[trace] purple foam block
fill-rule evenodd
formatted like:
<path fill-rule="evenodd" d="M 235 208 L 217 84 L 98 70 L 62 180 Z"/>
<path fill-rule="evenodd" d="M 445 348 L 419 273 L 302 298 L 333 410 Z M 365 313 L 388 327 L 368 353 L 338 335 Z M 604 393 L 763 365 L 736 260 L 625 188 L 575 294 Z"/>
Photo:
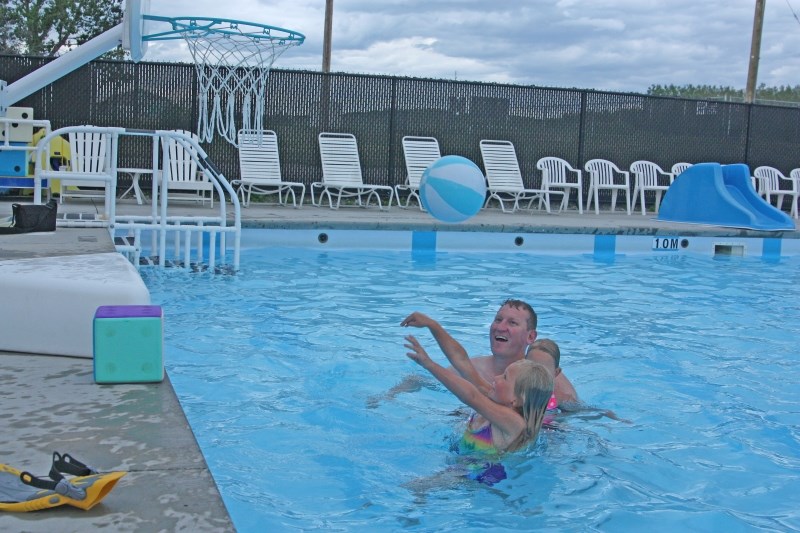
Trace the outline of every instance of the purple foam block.
<path fill-rule="evenodd" d="M 144 317 L 162 317 L 163 315 L 161 306 L 155 305 L 119 305 L 115 306 L 112 305 L 108 306 L 99 306 L 96 312 L 95 318 L 121 318 Z"/>

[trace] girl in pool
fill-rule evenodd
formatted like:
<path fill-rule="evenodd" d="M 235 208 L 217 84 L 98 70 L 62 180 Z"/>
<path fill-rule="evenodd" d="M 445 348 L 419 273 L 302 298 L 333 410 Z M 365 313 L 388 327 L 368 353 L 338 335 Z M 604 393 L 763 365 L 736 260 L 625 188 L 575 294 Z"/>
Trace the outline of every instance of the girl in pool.
<path fill-rule="evenodd" d="M 434 362 L 413 335 L 405 336 L 407 343 L 403 345 L 409 349 L 408 357 L 427 370 L 462 401 L 477 412 L 469 420 L 463 443 L 477 450 L 515 451 L 528 442 L 536 440 L 553 390 L 553 376 L 543 365 L 527 360 L 518 361 L 508 366 L 503 374 L 495 377 L 491 384 L 483 380 L 472 365 L 468 357 L 450 359 L 450 362 L 460 375 Z"/>

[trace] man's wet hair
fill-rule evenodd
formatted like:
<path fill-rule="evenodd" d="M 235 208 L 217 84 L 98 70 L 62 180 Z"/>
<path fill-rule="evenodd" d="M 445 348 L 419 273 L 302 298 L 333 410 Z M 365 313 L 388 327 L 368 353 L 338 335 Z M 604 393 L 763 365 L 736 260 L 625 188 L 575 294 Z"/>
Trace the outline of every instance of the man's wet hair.
<path fill-rule="evenodd" d="M 538 318 L 536 313 L 530 304 L 524 301 L 516 299 L 507 299 L 502 305 L 501 307 L 507 305 L 513 308 L 522 309 L 528 312 L 529 316 L 527 321 L 529 330 L 536 330 L 538 322 Z"/>

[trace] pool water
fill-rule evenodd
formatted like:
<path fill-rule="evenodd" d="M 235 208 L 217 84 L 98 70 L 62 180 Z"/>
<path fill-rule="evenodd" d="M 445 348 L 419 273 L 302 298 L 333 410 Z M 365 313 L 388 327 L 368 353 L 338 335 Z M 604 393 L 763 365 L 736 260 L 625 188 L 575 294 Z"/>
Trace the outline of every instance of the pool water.
<path fill-rule="evenodd" d="M 591 255 L 535 255 L 528 253 L 428 253 L 274 248 L 242 251 L 242 272 L 232 276 L 146 268 L 142 273 L 156 304 L 164 305 L 167 370 L 238 532 L 292 530 L 361 531 L 611 530 L 700 531 L 800 530 L 800 358 L 796 344 L 800 328 L 800 260 L 797 256 L 770 261 L 747 257 L 633 255 L 597 260 Z M 427 378 L 405 355 L 403 335 L 414 332 L 439 362 L 445 361 L 427 330 L 399 328 L 400 320 L 417 309 L 439 320 L 474 355 L 488 353 L 488 326 L 501 302 L 510 297 L 528 300 L 539 314 L 539 336 L 556 339 L 562 348 L 562 366 L 586 404 L 614 411 L 631 424 L 585 413 L 559 417 L 556 429 L 544 430 L 536 444 L 502 458 L 508 478 L 492 486 L 445 475 L 459 459 L 450 447 L 463 430 L 466 413 L 457 399 Z M 412 373 L 420 375 L 421 390 L 387 399 L 385 393 Z"/>

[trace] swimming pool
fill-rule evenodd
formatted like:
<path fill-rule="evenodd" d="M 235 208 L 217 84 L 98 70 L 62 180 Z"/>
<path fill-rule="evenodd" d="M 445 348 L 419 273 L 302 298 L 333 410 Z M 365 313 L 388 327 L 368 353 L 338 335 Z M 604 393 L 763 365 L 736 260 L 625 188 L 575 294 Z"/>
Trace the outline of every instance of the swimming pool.
<path fill-rule="evenodd" d="M 795 343 L 800 329 L 800 258 L 788 257 L 634 254 L 622 255 L 467 252 L 439 253 L 403 250 L 304 249 L 281 247 L 244 249 L 240 274 L 217 276 L 180 270 L 142 270 L 154 302 L 164 306 L 167 370 L 236 527 L 240 532 L 276 530 L 410 530 L 423 531 L 531 529 L 800 530 L 800 392 L 800 359 Z M 562 347 L 562 365 L 584 401 L 634 421 L 630 425 L 607 419 L 570 415 L 559 420 L 559 429 L 544 432 L 537 445 L 503 459 L 509 478 L 491 487 L 474 482 L 433 479 L 458 459 L 449 447 L 463 427 L 459 401 L 436 385 L 386 401 L 381 395 L 418 367 L 405 358 L 399 321 L 415 309 L 439 319 L 474 354 L 488 352 L 488 325 L 501 302 L 509 296 L 528 300 L 539 313 L 539 335 L 556 339 Z M 429 334 L 413 329 L 437 360 L 443 360 Z"/>

